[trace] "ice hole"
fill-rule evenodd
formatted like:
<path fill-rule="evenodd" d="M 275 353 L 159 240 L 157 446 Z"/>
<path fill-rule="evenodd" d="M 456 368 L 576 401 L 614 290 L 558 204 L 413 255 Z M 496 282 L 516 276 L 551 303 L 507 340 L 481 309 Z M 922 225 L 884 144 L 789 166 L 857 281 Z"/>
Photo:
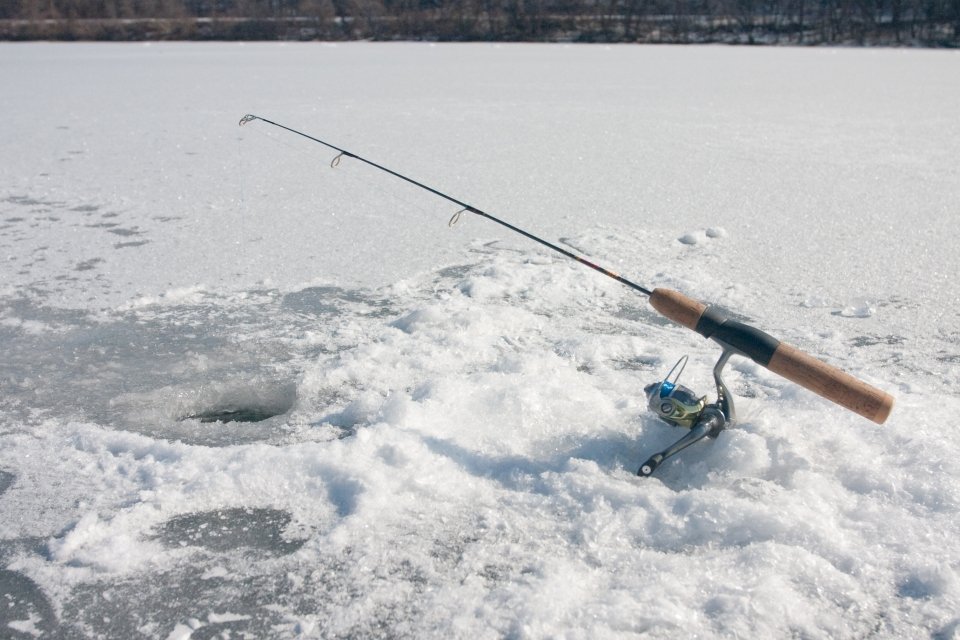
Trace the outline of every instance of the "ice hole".
<path fill-rule="evenodd" d="M 203 423 L 220 422 L 224 423 L 229 422 L 261 422 L 277 415 L 281 415 L 286 412 L 289 408 L 285 409 L 257 407 L 240 407 L 234 408 L 212 409 L 182 418 L 185 419 L 196 419 Z"/>
<path fill-rule="evenodd" d="M 201 392 L 180 420 L 198 420 L 202 423 L 221 422 L 256 423 L 287 413 L 293 408 L 296 400 L 296 391 L 295 384 L 245 385 L 229 385 L 217 388 L 209 388 Z"/>

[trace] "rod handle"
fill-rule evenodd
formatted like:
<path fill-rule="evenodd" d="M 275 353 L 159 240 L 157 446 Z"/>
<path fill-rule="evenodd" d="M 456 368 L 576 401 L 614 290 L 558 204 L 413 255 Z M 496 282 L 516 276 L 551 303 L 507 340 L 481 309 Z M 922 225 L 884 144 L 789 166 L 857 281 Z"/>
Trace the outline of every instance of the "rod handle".
<path fill-rule="evenodd" d="M 662 288 L 655 288 L 649 297 L 650 304 L 663 316 L 689 329 L 696 331 L 697 323 L 708 306 L 691 298 L 675 290 Z"/>
<path fill-rule="evenodd" d="M 721 312 L 671 289 L 655 288 L 650 296 L 650 304 L 660 313 L 673 321 L 744 355 L 781 376 L 829 400 L 879 424 L 885 422 L 893 408 L 894 398 L 889 394 L 855 377 L 753 327 L 728 318 Z"/>

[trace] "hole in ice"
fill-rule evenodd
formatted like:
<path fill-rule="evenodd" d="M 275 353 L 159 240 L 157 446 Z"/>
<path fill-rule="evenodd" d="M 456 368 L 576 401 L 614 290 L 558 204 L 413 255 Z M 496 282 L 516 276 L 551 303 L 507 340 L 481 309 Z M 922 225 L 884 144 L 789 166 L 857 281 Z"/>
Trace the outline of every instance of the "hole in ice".
<path fill-rule="evenodd" d="M 13 474 L 0 470 L 0 495 L 6 492 L 12 484 L 15 478 Z"/>
<path fill-rule="evenodd" d="M 279 577 L 257 574 L 244 567 L 242 571 L 223 569 L 219 572 L 208 565 L 172 563 L 162 571 L 147 573 L 139 572 L 127 578 L 80 584 L 72 590 L 64 604 L 61 619 L 65 622 L 57 631 L 57 638 L 91 637 L 80 629 L 95 629 L 100 638 L 189 638 L 193 640 L 211 640 L 215 638 L 278 638 L 278 630 L 286 619 L 283 613 L 298 594 L 291 593 L 289 573 L 279 572 Z M 316 604 L 310 600 L 300 607 Z"/>
<path fill-rule="evenodd" d="M 294 312 L 312 316 L 319 315 L 341 315 L 345 306 L 354 305 L 364 309 L 364 313 L 373 317 L 384 317 L 394 314 L 390 301 L 369 295 L 361 291 L 346 289 L 334 286 L 317 286 L 290 293 L 285 295 L 282 302 L 283 308 Z"/>
<path fill-rule="evenodd" d="M 241 547 L 253 549 L 275 556 L 290 554 L 301 548 L 307 539 L 289 538 L 283 534 L 291 521 L 291 515 L 285 511 L 266 508 L 232 508 L 221 510 L 191 513 L 172 518 L 158 528 L 156 538 L 170 547 L 197 546 L 216 552 L 229 552 Z"/>
<path fill-rule="evenodd" d="M 278 412 L 258 407 L 244 407 L 233 409 L 216 409 L 185 417 L 182 419 L 198 419 L 201 423 L 222 422 L 261 422 L 277 415 L 282 415 L 285 411 Z"/>
<path fill-rule="evenodd" d="M 204 446 L 229 446 L 242 443 L 270 441 L 286 432 L 284 416 L 294 409 L 297 402 L 297 384 L 292 381 L 283 381 L 257 375 L 235 380 L 212 381 L 207 378 L 200 383 L 163 387 L 151 391 L 124 394 L 110 400 L 111 413 L 109 418 L 122 427 L 156 437 Z M 231 428 L 224 428 L 224 423 L 229 423 Z"/>
<path fill-rule="evenodd" d="M 293 407 L 296 400 L 296 389 L 294 384 L 276 384 L 263 386 L 244 385 L 230 386 L 216 390 L 212 389 L 200 394 L 194 408 L 187 410 L 179 420 L 198 420 L 202 423 L 227 422 L 253 423 L 260 422 L 288 413 Z"/>
<path fill-rule="evenodd" d="M 39 637 L 54 630 L 56 623 L 56 617 L 49 602 L 37 584 L 24 575 L 17 572 L 0 569 L 0 628 L 5 633 L 12 633 L 13 635 L 3 637 L 22 638 Z"/>
<path fill-rule="evenodd" d="M 413 584 L 396 560 L 384 559 L 383 575 L 396 576 L 405 581 L 382 603 L 370 603 L 371 579 L 355 569 L 357 563 L 349 546 L 344 550 L 316 554 L 309 563 L 274 566 L 271 557 L 262 565 L 241 554 L 219 554 L 208 560 L 195 557 L 188 562 L 173 561 L 155 572 L 137 572 L 127 577 L 107 576 L 98 581 L 80 583 L 66 597 L 61 616 L 62 626 L 53 630 L 56 638 L 91 637 L 85 630 L 95 629 L 99 638 L 188 638 L 192 639 L 305 637 L 316 638 L 398 638 L 415 637 L 406 631 L 419 610 L 424 582 Z M 306 616 L 319 622 L 302 633 L 296 632 L 297 620 Z M 361 615 L 348 615 L 359 610 Z"/>

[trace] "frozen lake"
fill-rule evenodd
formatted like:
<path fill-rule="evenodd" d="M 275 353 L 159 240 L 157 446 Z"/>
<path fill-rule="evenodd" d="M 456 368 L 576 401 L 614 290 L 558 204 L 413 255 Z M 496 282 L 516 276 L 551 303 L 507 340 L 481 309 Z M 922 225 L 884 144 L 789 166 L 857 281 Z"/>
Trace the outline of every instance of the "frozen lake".
<path fill-rule="evenodd" d="M 239 638 L 960 637 L 960 437 L 950 422 L 960 409 L 960 257 L 960 51 L 452 44 L 0 44 L 0 604 L 0 637 Z M 330 169 L 334 152 L 260 122 L 236 126 L 245 113 L 257 113 L 384 164 L 652 287 L 669 287 L 710 302 L 897 396 L 895 411 L 882 428 L 828 403 L 742 358 L 726 369 L 740 420 L 715 440 L 699 443 L 644 480 L 633 475 L 640 462 L 682 435 L 647 412 L 642 389 L 689 353 L 683 384 L 707 394 L 717 346 L 660 318 L 637 293 L 475 216 L 446 227 L 457 207 L 349 159 Z"/>

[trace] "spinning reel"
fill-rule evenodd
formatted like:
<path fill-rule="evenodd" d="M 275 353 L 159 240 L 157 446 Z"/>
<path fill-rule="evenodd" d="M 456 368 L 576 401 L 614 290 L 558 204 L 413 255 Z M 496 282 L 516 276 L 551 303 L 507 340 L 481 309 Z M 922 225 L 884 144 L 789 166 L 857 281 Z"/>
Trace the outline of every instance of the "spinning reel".
<path fill-rule="evenodd" d="M 667 459 L 706 437 L 716 438 L 725 427 L 736 419 L 731 395 L 722 378 L 722 370 L 735 350 L 724 350 L 713 370 L 717 393 L 717 400 L 707 405 L 706 396 L 699 396 L 689 388 L 679 384 L 678 381 L 689 359 L 685 354 L 671 369 L 663 380 L 647 385 L 645 391 L 648 401 L 648 408 L 664 421 L 672 425 L 687 428 L 689 432 L 668 448 L 650 457 L 638 470 L 637 475 L 648 477 Z"/>

